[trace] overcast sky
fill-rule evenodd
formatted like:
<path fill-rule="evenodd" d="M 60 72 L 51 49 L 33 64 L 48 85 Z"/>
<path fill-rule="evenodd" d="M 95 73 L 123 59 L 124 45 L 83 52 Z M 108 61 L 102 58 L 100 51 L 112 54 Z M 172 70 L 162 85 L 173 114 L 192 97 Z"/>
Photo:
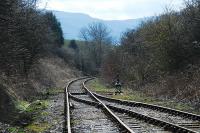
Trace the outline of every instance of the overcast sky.
<path fill-rule="evenodd" d="M 179 9 L 184 7 L 183 0 L 40 0 L 39 8 L 45 8 L 52 10 L 64 11 L 69 12 L 84 13 L 89 15 L 93 17 L 108 20 L 114 20 L 131 19 L 140 18 L 149 16 L 158 15 L 164 11 L 166 6 L 167 6 L 175 10 L 179 10 Z"/>

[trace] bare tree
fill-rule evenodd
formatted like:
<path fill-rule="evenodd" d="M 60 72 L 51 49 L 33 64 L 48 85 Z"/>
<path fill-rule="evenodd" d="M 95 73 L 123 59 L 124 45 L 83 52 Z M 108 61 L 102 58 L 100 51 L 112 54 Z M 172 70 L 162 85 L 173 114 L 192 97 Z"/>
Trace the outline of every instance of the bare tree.
<path fill-rule="evenodd" d="M 94 60 L 97 67 L 98 68 L 102 67 L 101 66 L 102 60 L 105 53 L 106 49 L 107 46 L 112 43 L 112 39 L 110 35 L 110 32 L 107 27 L 102 23 L 98 22 L 96 23 L 92 23 L 88 25 L 88 26 L 81 29 L 80 34 L 81 37 L 89 47 L 89 52 L 92 54 L 89 56 L 93 57 L 93 62 Z"/>

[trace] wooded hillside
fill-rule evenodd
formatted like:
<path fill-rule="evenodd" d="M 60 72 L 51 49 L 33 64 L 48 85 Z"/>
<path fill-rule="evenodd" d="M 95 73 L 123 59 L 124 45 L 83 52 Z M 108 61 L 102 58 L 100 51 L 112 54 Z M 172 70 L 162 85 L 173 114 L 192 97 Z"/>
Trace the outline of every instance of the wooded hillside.
<path fill-rule="evenodd" d="M 140 90 L 154 96 L 158 97 L 174 99 L 184 102 L 195 102 L 199 107 L 200 98 L 199 85 L 200 47 L 200 0 L 190 0 L 185 3 L 186 7 L 179 12 L 168 9 L 162 15 L 155 17 L 151 20 L 142 24 L 137 30 L 130 30 L 123 34 L 120 46 L 116 46 L 114 50 L 104 60 L 102 73 L 104 78 L 111 83 L 114 77 L 119 73 L 124 84 L 134 89 Z"/>
<path fill-rule="evenodd" d="M 60 24 L 55 17 L 51 12 L 47 12 L 41 11 L 36 10 L 36 0 L 28 0 L 24 1 L 20 0 L 4 0 L 0 2 L 0 32 L 1 36 L 0 41 L 1 42 L 0 49 L 0 68 L 1 72 L 3 72 L 8 76 L 19 74 L 27 74 L 31 66 L 42 56 L 47 52 L 55 49 L 62 46 L 64 42 L 62 30 Z"/>
<path fill-rule="evenodd" d="M 14 122 L 16 118 L 18 112 L 16 107 L 21 100 L 30 101 L 34 100 L 35 98 L 47 93 L 49 88 L 63 87 L 69 78 L 75 77 L 76 73 L 65 62 L 65 61 L 58 57 L 57 52 L 63 46 L 64 42 L 63 34 L 60 23 L 57 19 L 52 12 L 49 12 L 37 9 L 37 0 L 1 0 L 0 3 L 0 90 L 1 94 L 0 101 L 0 121 Z"/>

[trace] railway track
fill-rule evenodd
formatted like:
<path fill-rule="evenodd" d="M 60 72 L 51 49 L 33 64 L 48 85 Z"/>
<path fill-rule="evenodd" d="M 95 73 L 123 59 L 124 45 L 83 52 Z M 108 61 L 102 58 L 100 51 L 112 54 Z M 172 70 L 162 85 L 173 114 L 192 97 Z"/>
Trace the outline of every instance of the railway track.
<path fill-rule="evenodd" d="M 68 110 L 71 108 L 66 108 L 66 117 L 70 119 L 66 119 L 64 132 L 75 132 L 79 133 L 90 132 L 95 132 L 119 133 L 135 133 L 126 125 L 109 109 L 104 104 L 97 102 L 86 102 L 81 99 L 80 99 L 73 97 L 73 95 L 78 96 L 85 95 L 84 90 L 80 87 L 82 86 L 82 82 L 86 80 L 84 79 L 79 79 L 81 80 L 77 80 L 70 82 L 70 84 L 66 87 L 66 91 L 70 92 L 66 94 L 66 98 L 67 97 L 71 96 L 71 99 L 67 98 L 65 99 L 69 101 L 66 101 L 67 106 L 70 106 L 70 101 L 72 104 L 71 111 Z"/>
<path fill-rule="evenodd" d="M 135 106 L 134 104 L 130 104 L 129 101 L 124 101 L 113 99 L 106 98 L 97 94 L 94 95 L 96 96 L 103 101 L 106 105 L 110 105 L 115 107 L 127 109 L 127 110 L 131 111 L 148 116 L 161 120 L 177 125 L 181 127 L 183 127 L 191 130 L 195 132 L 200 132 L 200 122 L 197 115 L 195 118 L 193 113 L 190 117 L 190 114 L 186 114 L 186 112 L 183 112 L 187 115 L 183 115 L 181 111 L 180 115 L 178 112 L 180 111 L 177 111 L 177 113 L 174 113 L 175 109 L 172 114 L 172 112 L 168 112 L 159 106 L 159 110 L 157 107 L 156 109 L 152 107 L 150 108 L 145 105 L 143 106 Z M 170 110 L 169 107 L 168 110 Z M 154 104 L 153 106 L 155 106 Z"/>
<path fill-rule="evenodd" d="M 149 116 L 156 119 L 179 126 L 194 132 L 199 133 L 200 131 L 200 116 L 198 115 L 185 112 L 182 111 L 169 108 L 155 105 L 138 102 L 123 100 L 115 99 L 104 96 L 94 93 L 93 93 L 94 95 L 107 105 L 109 106 L 110 105 L 116 107 L 125 109 L 142 115 Z"/>
<path fill-rule="evenodd" d="M 83 80 L 79 80 L 73 84 L 71 88 L 69 86 L 68 89 L 69 93 L 66 94 L 71 98 L 72 103 L 76 101 L 77 102 L 75 105 L 80 102 L 95 106 L 102 109 L 106 112 L 107 117 L 111 116 L 111 114 L 115 116 L 111 119 L 118 120 L 117 124 L 120 129 L 122 129 L 117 131 L 123 132 L 154 133 L 167 133 L 171 132 L 178 133 L 198 133 L 198 118 L 192 114 L 194 116 L 187 116 L 182 122 L 182 118 L 181 116 L 178 120 L 176 116 L 170 116 L 170 118 L 169 118 L 165 115 L 161 120 L 159 116 L 163 115 L 163 111 L 166 115 L 166 110 L 162 111 L 157 109 L 151 108 L 151 112 L 146 106 L 145 110 L 140 109 L 138 110 L 134 109 L 139 106 L 132 106 L 134 105 L 132 102 L 128 101 L 124 101 L 115 99 L 111 99 L 107 97 L 96 94 L 89 91 L 85 84 L 89 79 L 81 79 Z M 171 112 L 173 115 L 178 114 L 173 111 Z M 105 109 L 107 109 L 110 111 L 105 111 Z M 124 126 L 119 126 L 121 124 Z M 124 130 L 127 128 L 129 130 Z M 67 93 L 67 88 L 66 91 Z M 179 122 L 178 124 L 176 123 Z M 197 128 L 192 128 L 195 127 Z"/>
<path fill-rule="evenodd" d="M 112 112 L 126 124 L 129 128 L 135 132 L 140 133 L 172 133 L 169 131 L 164 130 L 164 128 L 161 128 L 157 126 L 155 126 L 151 124 L 149 124 L 141 120 L 139 120 L 123 112 L 118 111 L 115 109 L 111 109 Z M 73 96 L 69 96 L 73 99 L 75 99 L 79 101 L 93 105 L 97 104 L 98 103 L 93 101 L 87 96 L 77 96 L 77 95 L 75 96 L 71 95 Z"/>

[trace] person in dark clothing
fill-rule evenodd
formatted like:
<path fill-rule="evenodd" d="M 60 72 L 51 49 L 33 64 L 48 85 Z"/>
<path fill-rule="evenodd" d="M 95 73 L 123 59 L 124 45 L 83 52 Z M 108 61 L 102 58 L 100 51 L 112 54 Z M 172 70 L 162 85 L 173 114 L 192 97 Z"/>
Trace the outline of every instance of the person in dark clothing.
<path fill-rule="evenodd" d="M 122 93 L 121 89 L 121 85 L 122 86 L 120 81 L 119 78 L 119 73 L 116 77 L 116 79 L 115 86 L 116 90 L 115 94 L 121 94 Z"/>

